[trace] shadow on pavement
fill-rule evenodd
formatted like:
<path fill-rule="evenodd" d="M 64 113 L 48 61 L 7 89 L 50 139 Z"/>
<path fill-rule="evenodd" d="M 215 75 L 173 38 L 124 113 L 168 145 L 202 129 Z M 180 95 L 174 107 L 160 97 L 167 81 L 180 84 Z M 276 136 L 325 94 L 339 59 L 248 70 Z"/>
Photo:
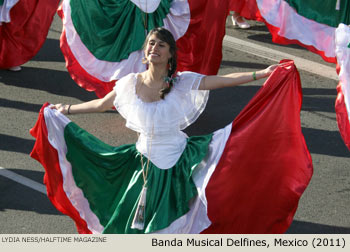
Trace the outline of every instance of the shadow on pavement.
<path fill-rule="evenodd" d="M 30 211 L 35 212 L 40 214 L 63 215 L 57 211 L 51 203 L 46 195 L 42 193 L 28 187 L 20 184 L 5 177 L 0 176 L 0 211 L 5 211 L 8 209 L 23 211 Z M 43 172 L 31 171 L 27 171 L 15 169 L 8 169 L 14 172 L 22 175 L 32 179 L 33 175 L 38 180 L 41 176 L 40 183 L 42 183 Z M 18 199 L 14 201 L 14 197 Z"/>
<path fill-rule="evenodd" d="M 27 111 L 34 112 L 39 112 L 41 107 L 42 107 L 42 104 L 34 104 L 25 102 L 8 100 L 9 99 L 0 98 L 0 107 L 10 108 L 15 109 Z"/>
<path fill-rule="evenodd" d="M 224 127 L 231 123 L 253 96 L 259 90 L 260 86 L 253 86 L 238 86 L 230 88 L 214 90 L 210 92 L 209 99 L 205 109 L 201 116 L 197 120 L 196 122 L 185 129 L 186 134 L 191 135 L 196 135 L 207 134 L 211 133 L 216 130 Z"/>
<path fill-rule="evenodd" d="M 317 129 L 309 128 L 302 128 L 302 131 L 305 138 L 306 143 L 311 154 L 320 154 L 328 156 L 345 157 L 350 157 L 350 153 L 343 141 L 340 135 L 339 131 L 329 131 Z"/>
<path fill-rule="evenodd" d="M 253 70 L 259 69 L 263 69 L 269 66 L 270 65 L 265 64 L 253 63 L 243 62 L 235 61 L 231 61 L 223 60 L 221 63 L 221 68 L 230 68 L 234 67 L 238 68 L 242 68 L 255 69 Z"/>
<path fill-rule="evenodd" d="M 45 42 L 40 50 L 31 60 L 32 61 L 39 61 L 58 62 L 65 62 L 64 56 L 63 55 L 60 49 L 60 42 L 59 40 L 47 38 Z"/>
<path fill-rule="evenodd" d="M 283 48 L 291 48 L 307 51 L 306 49 L 296 44 L 291 44 L 285 45 L 274 43 L 272 42 L 272 38 L 271 34 L 267 31 L 266 33 L 257 34 L 255 33 L 251 33 L 254 35 L 249 35 L 246 37 L 250 40 L 251 40 L 255 41 L 259 43 L 263 42 L 263 43 L 272 45 L 277 46 Z"/>
<path fill-rule="evenodd" d="M 335 113 L 335 101 L 337 93 L 337 92 L 335 88 L 323 89 L 325 88 L 303 88 L 303 101 L 302 110 L 307 111 L 319 111 L 326 112 Z"/>
<path fill-rule="evenodd" d="M 30 140 L 18 137 L 1 134 L 0 135 L 0 150 L 8 151 L 12 152 L 16 152 L 28 154 L 30 153 L 33 147 L 35 142 L 34 140 Z"/>
<path fill-rule="evenodd" d="M 72 97 L 85 101 L 97 98 L 93 92 L 89 92 L 82 88 L 77 85 L 71 78 L 67 71 L 62 71 L 56 70 L 28 67 L 22 66 L 22 71 L 18 72 L 12 72 L 5 70 L 0 70 L 1 80 L 5 85 L 9 85 L 18 87 L 23 88 L 39 90 L 48 92 L 56 95 Z"/>

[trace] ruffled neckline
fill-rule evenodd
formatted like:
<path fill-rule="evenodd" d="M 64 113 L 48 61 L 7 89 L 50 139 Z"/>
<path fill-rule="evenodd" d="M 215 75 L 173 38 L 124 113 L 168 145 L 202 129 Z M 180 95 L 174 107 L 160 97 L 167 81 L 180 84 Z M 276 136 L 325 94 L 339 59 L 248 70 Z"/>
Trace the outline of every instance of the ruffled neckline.
<path fill-rule="evenodd" d="M 136 94 L 136 88 L 138 73 L 133 73 L 123 78 L 117 82 L 115 87 L 116 97 L 114 104 L 119 113 L 126 119 L 126 127 L 141 133 L 151 133 L 154 129 L 154 134 L 161 134 L 181 130 L 185 128 L 197 119 L 204 109 L 207 102 L 209 91 L 197 90 L 201 79 L 203 75 L 187 72 L 189 73 L 178 73 L 178 80 L 170 92 L 162 99 L 150 102 L 145 101 Z"/>

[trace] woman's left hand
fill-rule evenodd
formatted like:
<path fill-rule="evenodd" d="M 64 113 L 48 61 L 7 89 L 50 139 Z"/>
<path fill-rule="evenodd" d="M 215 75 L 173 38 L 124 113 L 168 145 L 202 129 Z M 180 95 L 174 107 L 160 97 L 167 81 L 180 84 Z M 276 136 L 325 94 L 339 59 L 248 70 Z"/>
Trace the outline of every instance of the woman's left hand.
<path fill-rule="evenodd" d="M 263 70 L 261 70 L 263 78 L 264 77 L 266 77 L 270 76 L 273 71 L 279 66 L 281 65 L 279 64 L 273 64 L 275 65 L 270 65 L 270 66 Z"/>

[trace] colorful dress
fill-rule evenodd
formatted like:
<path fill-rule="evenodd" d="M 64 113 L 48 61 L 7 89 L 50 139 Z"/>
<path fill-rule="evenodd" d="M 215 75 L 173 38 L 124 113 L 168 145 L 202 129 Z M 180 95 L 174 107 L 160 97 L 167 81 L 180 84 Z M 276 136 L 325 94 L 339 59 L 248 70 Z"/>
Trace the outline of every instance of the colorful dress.
<path fill-rule="evenodd" d="M 45 41 L 54 16 L 60 0 L 4 0 L 0 2 L 0 68 L 4 69 L 24 64 L 37 54 Z"/>
<path fill-rule="evenodd" d="M 226 18 L 228 13 L 228 0 L 210 1 L 202 0 L 90 0 L 63 0 L 58 12 L 63 21 L 63 29 L 60 41 L 60 46 L 65 58 L 67 69 L 74 81 L 80 86 L 89 91 L 94 91 L 98 97 L 103 97 L 112 90 L 116 81 L 132 72 L 141 72 L 145 70 L 145 66 L 142 62 L 143 55 L 142 46 L 148 32 L 155 27 L 164 27 L 172 33 L 176 42 L 178 50 L 178 63 L 177 70 L 182 71 L 192 71 L 204 74 L 216 74 L 220 66 L 222 55 L 222 43 L 225 33 Z"/>
<path fill-rule="evenodd" d="M 194 122 L 201 114 L 207 103 L 209 91 L 197 90 L 203 75 L 191 72 L 179 72 L 177 81 L 169 94 L 162 100 L 150 103 L 144 102 L 137 96 L 135 90 L 138 74 L 132 73 L 122 78 L 115 87 L 116 97 L 114 103 L 117 110 L 126 120 L 126 126 L 140 134 L 137 143 L 114 147 L 104 143 L 78 126 L 56 110 L 49 109 L 44 104 L 37 123 L 30 133 L 37 139 L 31 156 L 42 163 L 46 171 L 44 180 L 47 186 L 49 198 L 58 209 L 73 218 L 80 233 L 268 233 L 285 232 L 291 222 L 297 206 L 299 198 L 309 182 L 312 172 L 312 163 L 301 132 L 299 119 L 300 105 L 300 82 L 294 65 L 290 63 L 288 68 L 279 68 L 269 79 L 261 90 L 234 123 L 207 135 L 189 137 L 181 131 Z M 144 183 L 140 159 L 142 153 L 146 170 L 147 157 L 150 161 L 147 176 L 147 191 L 144 222 L 144 228 L 140 230 L 131 228 L 132 223 Z M 254 138 L 250 141 L 246 140 L 247 135 L 252 134 L 254 129 Z M 289 117 L 283 116 L 282 110 L 289 113 Z M 256 150 L 252 150 L 247 144 L 255 145 Z M 270 149 L 262 148 L 261 143 Z"/>

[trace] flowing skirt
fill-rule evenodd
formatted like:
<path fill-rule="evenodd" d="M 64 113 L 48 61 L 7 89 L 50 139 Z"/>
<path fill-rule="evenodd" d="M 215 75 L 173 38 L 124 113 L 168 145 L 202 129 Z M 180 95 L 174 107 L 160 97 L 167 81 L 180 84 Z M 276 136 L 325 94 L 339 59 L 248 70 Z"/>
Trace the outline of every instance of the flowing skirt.
<path fill-rule="evenodd" d="M 37 54 L 45 41 L 55 13 L 60 1 L 58 0 L 20 0 L 6 13 L 0 13 L 0 16 L 7 16 L 6 22 L 0 22 L 0 68 L 4 69 L 24 64 Z M 9 2 L 15 2 L 12 0 L 5 0 L 4 3 Z"/>
<path fill-rule="evenodd" d="M 208 135 L 190 137 L 183 153 L 175 166 L 167 170 L 162 170 L 150 163 L 148 175 L 149 179 L 145 210 L 145 223 L 143 231 L 132 229 L 131 224 L 140 195 L 143 182 L 139 154 L 134 145 L 109 146 L 79 127 L 57 111 L 48 108 L 46 103 L 41 110 L 37 122 L 30 133 L 37 139 L 31 155 L 41 163 L 46 171 L 44 181 L 47 187 L 48 196 L 57 209 L 71 217 L 75 222 L 80 233 L 248 233 L 282 233 L 286 231 L 293 219 L 300 198 L 311 178 L 313 169 L 311 158 L 302 135 L 300 123 L 301 89 L 299 76 L 293 62 L 287 62 L 281 67 L 277 68 L 259 91 L 231 124 Z"/>

